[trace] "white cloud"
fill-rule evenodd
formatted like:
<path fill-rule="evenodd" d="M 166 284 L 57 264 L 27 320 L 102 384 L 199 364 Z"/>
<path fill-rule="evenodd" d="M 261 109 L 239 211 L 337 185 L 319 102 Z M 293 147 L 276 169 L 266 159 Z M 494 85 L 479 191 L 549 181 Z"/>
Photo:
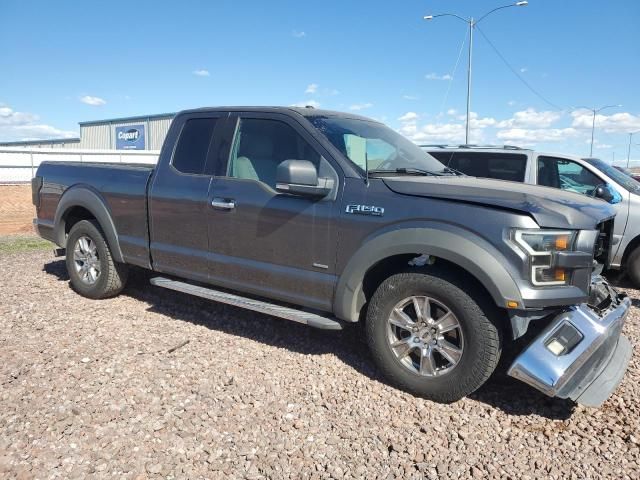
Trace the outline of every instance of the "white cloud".
<path fill-rule="evenodd" d="M 512 100 L 511 100 L 507 102 L 507 105 L 510 106 L 514 106 L 518 103 L 516 101 Z"/>
<path fill-rule="evenodd" d="M 319 108 L 320 107 L 320 103 L 315 100 L 303 100 L 290 105 L 294 107 L 304 108 L 308 106 L 315 108 Z"/>
<path fill-rule="evenodd" d="M 402 98 L 406 100 L 418 100 L 420 97 L 412 95 L 403 95 Z"/>
<path fill-rule="evenodd" d="M 594 148 L 599 149 L 608 149 L 613 148 L 613 145 L 602 143 L 597 139 L 594 139 Z M 590 144 L 592 139 L 588 138 L 586 138 L 584 143 L 586 144 Z"/>
<path fill-rule="evenodd" d="M 373 107 L 373 104 L 371 103 L 361 103 L 359 104 L 354 104 L 349 107 L 350 110 L 357 111 L 364 110 Z"/>
<path fill-rule="evenodd" d="M 519 69 L 520 73 L 526 73 L 528 71 L 528 67 L 523 67 Z"/>
<path fill-rule="evenodd" d="M 640 130 L 640 115 L 636 115 L 627 112 L 615 113 L 611 115 L 596 114 L 596 128 L 602 129 L 609 133 L 629 133 L 635 131 Z M 593 112 L 584 109 L 580 109 L 570 113 L 573 118 L 572 127 L 586 129 L 591 129 L 593 120 Z"/>
<path fill-rule="evenodd" d="M 313 94 L 317 93 L 318 87 L 319 87 L 318 84 L 314 83 L 308 85 L 305 91 L 306 94 Z"/>
<path fill-rule="evenodd" d="M 398 118 L 399 121 L 404 123 L 411 122 L 415 122 L 418 118 L 418 114 L 414 112 L 408 112 Z"/>
<path fill-rule="evenodd" d="M 292 36 L 295 38 L 302 38 L 306 37 L 306 33 L 305 31 L 301 31 L 293 30 L 292 32 Z"/>
<path fill-rule="evenodd" d="M 497 124 L 498 128 L 547 128 L 560 119 L 562 115 L 560 112 L 548 111 L 538 111 L 533 108 L 528 108 L 525 110 L 519 111 L 514 113 L 512 118 L 501 121 Z"/>
<path fill-rule="evenodd" d="M 464 143 L 465 135 L 465 126 L 461 123 L 430 123 L 419 127 L 414 123 L 409 123 L 402 126 L 399 131 L 408 138 L 416 143 L 444 143 L 459 144 Z M 473 143 L 483 143 L 484 139 L 483 131 L 479 129 L 477 130 L 472 130 L 470 141 Z"/>
<path fill-rule="evenodd" d="M 80 97 L 80 101 L 88 105 L 95 106 L 101 106 L 106 104 L 105 100 L 99 97 L 87 95 L 83 95 L 85 96 Z"/>
<path fill-rule="evenodd" d="M 39 122 L 39 116 L 30 113 L 18 112 L 5 105 L 0 104 L 0 140 L 5 141 L 18 141 L 30 139 L 69 138 L 77 137 L 77 133 L 63 130 Z"/>
<path fill-rule="evenodd" d="M 559 128 L 547 129 L 543 128 L 537 129 L 515 128 L 511 128 L 504 130 L 498 131 L 496 137 L 507 142 L 518 143 L 524 145 L 531 145 L 540 142 L 561 142 L 580 135 L 580 132 L 574 128 L 569 127 L 567 128 Z"/>
<path fill-rule="evenodd" d="M 498 123 L 494 118 L 488 117 L 479 118 L 478 114 L 475 112 L 470 112 L 470 124 L 472 129 L 484 128 L 494 126 Z"/>
<path fill-rule="evenodd" d="M 457 111 L 456 109 L 450 108 L 452 109 L 448 109 L 446 113 L 451 116 L 456 116 L 458 112 Z"/>
<path fill-rule="evenodd" d="M 435 73 L 430 73 L 424 76 L 428 80 L 451 80 L 452 76 L 449 74 L 439 75 Z"/>
<path fill-rule="evenodd" d="M 204 69 L 197 69 L 192 72 L 194 75 L 204 77 L 208 77 L 210 76 L 210 72 L 208 70 Z"/>

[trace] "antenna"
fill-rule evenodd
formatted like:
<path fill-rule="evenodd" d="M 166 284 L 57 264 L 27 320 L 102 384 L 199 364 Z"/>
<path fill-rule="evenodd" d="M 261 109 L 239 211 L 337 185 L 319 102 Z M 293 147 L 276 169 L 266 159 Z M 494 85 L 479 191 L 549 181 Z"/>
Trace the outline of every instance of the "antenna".
<path fill-rule="evenodd" d="M 368 170 L 368 156 L 365 150 L 365 185 L 367 186 L 369 185 Z"/>

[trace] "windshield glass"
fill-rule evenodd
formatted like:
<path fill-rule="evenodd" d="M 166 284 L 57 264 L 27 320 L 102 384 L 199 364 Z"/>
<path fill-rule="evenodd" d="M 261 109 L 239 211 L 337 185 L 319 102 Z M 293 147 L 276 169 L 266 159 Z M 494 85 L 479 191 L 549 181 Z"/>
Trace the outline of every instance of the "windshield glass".
<path fill-rule="evenodd" d="M 597 168 L 615 181 L 629 191 L 636 194 L 640 194 L 640 183 L 631 177 L 599 159 L 584 159 L 590 164 Z"/>
<path fill-rule="evenodd" d="M 376 170 L 393 171 L 405 169 L 409 170 L 413 169 L 436 173 L 447 173 L 446 167 L 440 162 L 407 139 L 393 130 L 381 124 L 371 121 L 318 115 L 307 117 L 312 124 L 348 159 L 364 172 L 368 166 L 369 172 Z"/>

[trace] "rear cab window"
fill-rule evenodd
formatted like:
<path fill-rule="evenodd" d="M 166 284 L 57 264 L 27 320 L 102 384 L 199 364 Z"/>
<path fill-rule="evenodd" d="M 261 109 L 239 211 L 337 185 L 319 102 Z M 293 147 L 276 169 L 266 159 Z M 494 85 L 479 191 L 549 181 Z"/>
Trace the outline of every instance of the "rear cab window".
<path fill-rule="evenodd" d="M 430 154 L 448 167 L 452 168 L 470 176 L 503 180 L 518 182 L 524 182 L 527 166 L 527 162 L 528 158 L 526 154 L 493 152 L 470 152 L 448 151 L 445 150 L 441 151 L 430 151 Z"/>

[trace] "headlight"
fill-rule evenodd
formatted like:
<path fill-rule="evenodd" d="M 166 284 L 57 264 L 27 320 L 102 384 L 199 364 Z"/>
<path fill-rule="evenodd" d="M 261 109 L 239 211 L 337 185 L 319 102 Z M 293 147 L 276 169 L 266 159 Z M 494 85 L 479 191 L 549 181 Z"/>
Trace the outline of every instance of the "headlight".
<path fill-rule="evenodd" d="M 530 278 L 533 285 L 540 286 L 566 285 L 569 280 L 567 271 L 555 265 L 555 256 L 556 252 L 573 251 L 575 242 L 576 232 L 570 231 L 542 230 L 514 230 L 513 235 L 513 241 L 529 256 Z"/>

